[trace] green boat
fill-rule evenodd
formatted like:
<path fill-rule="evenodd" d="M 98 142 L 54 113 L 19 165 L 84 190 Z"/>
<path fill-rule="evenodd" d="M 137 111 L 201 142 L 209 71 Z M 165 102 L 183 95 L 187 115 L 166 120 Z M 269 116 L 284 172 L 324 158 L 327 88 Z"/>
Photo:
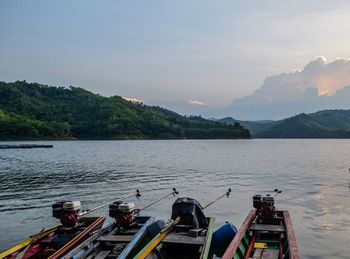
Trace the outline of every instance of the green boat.
<path fill-rule="evenodd" d="M 289 211 L 276 210 L 274 206 L 274 198 L 267 194 L 264 198 L 260 195 L 255 195 L 253 198 L 253 205 L 255 209 L 250 211 L 247 217 L 226 250 L 222 257 L 225 259 L 246 259 L 250 258 L 255 259 L 300 259 Z"/>

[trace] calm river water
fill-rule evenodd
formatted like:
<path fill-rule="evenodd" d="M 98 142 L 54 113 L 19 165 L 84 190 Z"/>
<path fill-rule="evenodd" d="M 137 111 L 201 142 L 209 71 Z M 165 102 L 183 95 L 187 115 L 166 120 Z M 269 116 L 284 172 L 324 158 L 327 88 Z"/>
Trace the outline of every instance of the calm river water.
<path fill-rule="evenodd" d="M 0 251 L 41 230 L 57 222 L 51 215 L 51 204 L 62 199 L 81 200 L 83 209 L 90 208 L 140 189 L 143 197 L 139 200 L 132 200 L 141 208 L 166 193 L 170 193 L 172 187 L 176 187 L 182 196 L 188 196 L 198 199 L 204 206 L 231 187 L 233 196 L 221 200 L 207 209 L 206 214 L 216 216 L 217 226 L 228 220 L 239 227 L 251 208 L 251 198 L 256 193 L 265 193 L 276 188 L 282 189 L 283 193 L 276 197 L 277 208 L 290 210 L 300 252 L 302 258 L 349 258 L 350 250 L 350 172 L 350 140 L 176 140 L 172 141 L 77 141 L 35 142 L 55 144 L 53 149 L 32 149 L 0 150 Z M 145 213 L 167 218 L 171 215 L 171 205 L 175 198 L 171 197 L 148 209 Z M 108 213 L 105 208 L 100 214 Z"/>

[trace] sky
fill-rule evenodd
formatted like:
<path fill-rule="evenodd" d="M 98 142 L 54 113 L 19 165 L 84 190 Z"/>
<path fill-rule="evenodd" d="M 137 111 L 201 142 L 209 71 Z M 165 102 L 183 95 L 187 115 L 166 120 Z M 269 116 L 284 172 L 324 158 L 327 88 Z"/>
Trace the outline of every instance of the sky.
<path fill-rule="evenodd" d="M 333 107 L 335 94 L 350 83 L 347 73 L 347 60 L 350 56 L 350 1 L 300 0 L 268 1 L 219 1 L 192 0 L 175 1 L 154 0 L 144 1 L 106 1 L 72 0 L 51 1 L 5 0 L 0 2 L 0 81 L 23 80 L 57 86 L 78 86 L 106 96 L 117 95 L 172 109 L 183 114 L 199 114 L 205 117 L 233 116 L 240 119 L 276 119 L 302 112 L 311 112 L 318 109 Z M 316 61 L 320 64 L 317 77 L 295 72 L 304 70 L 308 64 Z M 322 66 L 335 63 L 340 72 L 324 73 Z M 336 86 L 330 85 L 325 86 L 326 81 L 332 82 L 338 79 Z M 301 81 L 285 84 L 285 78 Z M 278 77 L 273 86 L 269 79 Z M 318 98 L 304 98 L 315 93 Z M 263 103 L 264 98 L 271 102 Z"/>

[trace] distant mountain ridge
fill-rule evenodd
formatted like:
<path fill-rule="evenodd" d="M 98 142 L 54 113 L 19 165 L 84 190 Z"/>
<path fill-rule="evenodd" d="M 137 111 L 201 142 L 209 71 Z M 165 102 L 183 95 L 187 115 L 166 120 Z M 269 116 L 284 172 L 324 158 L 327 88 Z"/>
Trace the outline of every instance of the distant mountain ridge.
<path fill-rule="evenodd" d="M 350 138 L 350 110 L 326 110 L 308 114 L 303 113 L 292 117 L 277 121 L 241 121 L 228 117 L 220 119 L 217 121 L 232 125 L 237 122 L 238 123 L 249 130 L 254 138 Z"/>
<path fill-rule="evenodd" d="M 187 117 L 157 106 L 151 106 L 130 102 L 118 96 L 106 97 L 90 92 L 82 88 L 76 87 L 65 88 L 61 87 L 55 87 L 22 81 L 17 81 L 12 83 L 0 82 L 0 139 L 5 140 L 32 139 L 185 139 L 211 139 L 220 138 L 225 139 L 250 138 L 250 132 L 239 125 L 233 126 L 220 123 L 193 116 Z"/>

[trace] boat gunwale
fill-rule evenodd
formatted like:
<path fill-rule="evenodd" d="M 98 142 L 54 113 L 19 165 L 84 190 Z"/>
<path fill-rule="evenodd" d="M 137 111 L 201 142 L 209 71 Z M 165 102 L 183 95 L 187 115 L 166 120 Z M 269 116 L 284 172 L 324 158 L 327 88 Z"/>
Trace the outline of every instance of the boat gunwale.
<path fill-rule="evenodd" d="M 240 243 L 243 238 L 244 235 L 248 230 L 250 226 L 254 220 L 256 216 L 256 210 L 251 210 L 246 218 L 242 224 L 239 230 L 236 234 L 232 241 L 231 241 L 224 254 L 222 258 L 225 259 L 232 259 L 238 248 Z"/>
<path fill-rule="evenodd" d="M 215 223 L 215 217 L 209 217 L 209 222 L 205 239 L 204 246 L 202 250 L 202 252 L 200 256 L 201 259 L 207 259 L 209 255 L 210 248 L 213 232 L 214 227 Z"/>
<path fill-rule="evenodd" d="M 123 250 L 121 253 L 117 258 L 119 258 L 123 259 L 128 257 L 129 256 L 133 249 L 137 244 L 143 237 L 143 236 L 146 232 L 149 225 L 155 222 L 156 218 L 152 216 L 145 216 L 143 217 L 148 217 L 147 221 L 144 223 L 142 227 L 138 229 L 133 238 L 127 245 Z"/>
<path fill-rule="evenodd" d="M 300 259 L 300 258 L 297 245 L 296 240 L 295 234 L 292 225 L 292 223 L 290 215 L 288 211 L 283 211 L 284 223 L 285 221 L 287 235 L 287 239 L 289 246 L 289 258 L 292 259 Z"/>
<path fill-rule="evenodd" d="M 63 256 L 62 259 L 75 258 L 80 258 L 80 256 L 87 257 L 92 251 L 88 252 L 88 255 L 87 252 L 88 250 L 90 245 L 94 244 L 94 242 L 98 242 L 97 239 L 107 234 L 112 232 L 118 227 L 116 223 L 114 222 L 99 230 L 79 244 Z M 131 247 L 130 251 L 126 251 L 127 247 L 129 246 L 131 242 L 135 243 L 134 239 L 135 240 L 142 229 L 146 229 L 148 225 L 149 225 L 155 221 L 155 217 L 151 216 L 136 216 L 136 218 L 141 218 L 146 219 L 142 226 L 141 226 L 135 234 L 133 238 L 129 243 L 124 249 L 123 252 L 116 258 L 126 258 L 132 249 L 134 247 Z M 118 236 L 118 233 L 114 235 Z M 79 254 L 82 253 L 82 255 Z"/>
<path fill-rule="evenodd" d="M 103 226 L 102 225 L 107 217 L 99 216 L 97 217 L 84 217 L 80 219 L 92 219 L 93 221 L 94 222 L 90 225 L 83 231 L 58 250 L 52 255 L 49 257 L 47 258 L 52 259 L 54 259 L 62 257 L 63 255 L 67 253 L 68 250 L 74 248 L 74 245 L 78 245 L 76 244 L 81 241 L 81 239 L 85 237 L 87 235 L 93 230 L 99 226 Z"/>
<path fill-rule="evenodd" d="M 245 234 L 249 229 L 256 217 L 256 210 L 252 209 L 249 213 L 236 235 L 227 248 L 222 258 L 225 259 L 232 259 L 237 251 L 238 248 Z M 293 229 L 292 224 L 291 218 L 289 212 L 284 210 L 280 210 L 276 213 L 282 213 L 283 217 L 283 221 L 285 225 L 286 230 L 285 231 L 287 235 L 287 240 L 289 248 L 289 258 L 292 259 L 300 259 L 300 258 L 297 246 L 295 234 Z"/>
<path fill-rule="evenodd" d="M 62 224 L 59 224 L 55 226 L 43 231 L 30 236 L 30 237 L 12 246 L 5 250 L 0 253 L 0 258 L 5 258 L 10 255 L 12 254 L 20 251 L 27 246 L 36 239 L 40 239 L 50 234 L 58 229 L 61 225 Z"/>
<path fill-rule="evenodd" d="M 99 216 L 95 216 L 93 217 L 83 217 L 79 220 L 87 221 L 91 221 L 92 223 L 78 235 L 71 240 L 63 246 L 52 255 L 48 258 L 59 258 L 56 256 L 61 256 L 66 253 L 67 249 L 74 245 L 82 239 L 85 236 L 93 229 L 104 222 L 106 218 Z M 58 230 L 63 224 L 59 224 L 55 226 L 41 232 L 37 233 L 9 248 L 0 253 L 0 258 L 5 258 L 17 252 L 19 252 L 33 242 L 36 242 L 41 239 L 45 237 Z"/>

